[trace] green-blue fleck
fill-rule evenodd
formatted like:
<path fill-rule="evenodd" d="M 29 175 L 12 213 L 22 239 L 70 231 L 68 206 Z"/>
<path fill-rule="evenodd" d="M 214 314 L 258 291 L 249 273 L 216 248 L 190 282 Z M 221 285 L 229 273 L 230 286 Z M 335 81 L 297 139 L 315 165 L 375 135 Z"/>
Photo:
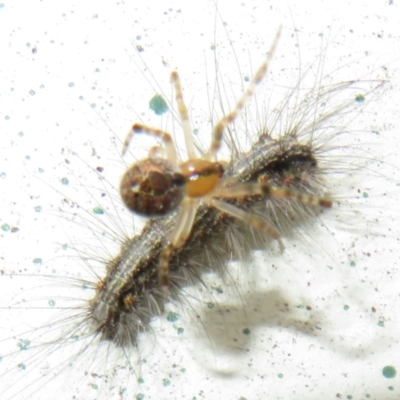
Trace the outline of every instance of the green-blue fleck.
<path fill-rule="evenodd" d="M 365 96 L 362 94 L 358 94 L 357 96 L 356 94 L 355 101 L 358 103 L 363 103 L 365 100 Z"/>
<path fill-rule="evenodd" d="M 163 378 L 163 383 L 164 387 L 166 387 L 170 385 L 171 383 L 171 381 L 169 379 L 165 378 L 164 380 Z"/>
<path fill-rule="evenodd" d="M 7 224 L 3 224 L 1 227 L 1 228 L 4 232 L 8 232 L 10 230 L 10 226 Z"/>
<path fill-rule="evenodd" d="M 397 373 L 396 369 L 392 366 L 386 366 L 382 369 L 382 373 L 385 378 L 391 379 L 395 377 Z"/>
<path fill-rule="evenodd" d="M 150 100 L 149 105 L 150 109 L 157 115 L 161 115 L 167 112 L 169 108 L 167 103 L 161 95 L 156 95 Z"/>
<path fill-rule="evenodd" d="M 167 315 L 167 321 L 171 322 L 175 322 L 179 320 L 179 314 L 176 313 L 171 311 Z"/>
<path fill-rule="evenodd" d="M 99 206 L 97 206 L 93 208 L 93 212 L 98 215 L 102 215 L 104 214 L 104 210 Z"/>
<path fill-rule="evenodd" d="M 17 345 L 20 349 L 21 351 L 26 350 L 30 347 L 31 342 L 29 340 L 25 339 L 20 339 L 17 344 Z"/>

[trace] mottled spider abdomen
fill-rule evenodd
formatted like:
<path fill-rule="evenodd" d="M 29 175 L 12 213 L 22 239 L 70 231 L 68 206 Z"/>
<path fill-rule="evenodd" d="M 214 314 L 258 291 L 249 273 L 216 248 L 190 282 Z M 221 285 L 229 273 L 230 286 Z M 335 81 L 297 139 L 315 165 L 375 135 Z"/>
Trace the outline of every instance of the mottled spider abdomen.
<path fill-rule="evenodd" d="M 139 161 L 131 166 L 122 177 L 120 185 L 120 192 L 122 200 L 129 210 L 143 216 L 149 217 L 164 216 L 175 210 L 180 205 L 185 194 L 185 179 L 180 171 L 178 166 L 171 163 L 168 160 L 160 158 L 148 158 Z"/>

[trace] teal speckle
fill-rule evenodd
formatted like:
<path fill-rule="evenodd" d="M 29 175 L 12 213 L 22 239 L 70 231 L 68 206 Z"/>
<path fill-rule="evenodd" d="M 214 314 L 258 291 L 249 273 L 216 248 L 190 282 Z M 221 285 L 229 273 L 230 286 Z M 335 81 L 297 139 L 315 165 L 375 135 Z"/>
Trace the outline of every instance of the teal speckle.
<path fill-rule="evenodd" d="M 34 258 L 33 261 L 34 264 L 37 265 L 41 265 L 42 263 L 42 259 L 40 258 Z"/>
<path fill-rule="evenodd" d="M 366 192 L 362 192 L 364 193 L 362 194 L 364 198 L 368 198 L 369 196 L 370 195 Z"/>
<path fill-rule="evenodd" d="M 118 393 L 119 391 L 119 395 L 123 395 L 126 391 L 126 387 L 120 387 Z"/>
<path fill-rule="evenodd" d="M 157 115 L 162 115 L 168 111 L 169 110 L 167 102 L 164 99 L 161 95 L 156 95 L 150 100 L 149 104 L 149 108 Z"/>
<path fill-rule="evenodd" d="M 177 330 L 178 335 L 180 335 L 184 333 L 184 328 L 179 327 Z"/>
<path fill-rule="evenodd" d="M 382 374 L 385 378 L 390 379 L 394 378 L 397 374 L 397 373 L 396 369 L 392 366 L 385 366 L 382 370 Z"/>
<path fill-rule="evenodd" d="M 355 267 L 356 266 L 356 262 L 355 261 L 351 261 L 350 264 L 351 267 Z"/>
<path fill-rule="evenodd" d="M 368 399 L 371 398 L 370 394 L 366 394 L 366 396 L 364 396 Z"/>
<path fill-rule="evenodd" d="M 171 382 L 169 379 L 165 378 L 164 380 L 163 378 L 163 383 L 164 387 L 166 387 L 170 386 Z"/>
<path fill-rule="evenodd" d="M 23 137 L 24 135 L 24 133 L 22 131 L 18 133 L 19 138 L 20 137 Z"/>
<path fill-rule="evenodd" d="M 356 94 L 355 101 L 358 103 L 363 103 L 365 100 L 365 96 L 362 94 L 358 94 L 357 96 Z"/>
<path fill-rule="evenodd" d="M 211 289 L 215 291 L 219 294 L 222 294 L 223 292 L 223 290 L 221 286 L 212 286 Z"/>
<path fill-rule="evenodd" d="M 279 373 L 278 376 L 278 378 L 282 379 L 284 376 L 282 373 Z"/>
<path fill-rule="evenodd" d="M 4 179 L 6 178 L 6 173 L 5 172 L 1 172 L 0 175 L 1 178 Z"/>
<path fill-rule="evenodd" d="M 176 313 L 171 311 L 167 315 L 167 321 L 171 322 L 175 322 L 179 320 L 179 314 Z"/>
<path fill-rule="evenodd" d="M 145 399 L 145 395 L 142 393 L 138 393 L 136 396 L 136 400 L 143 400 Z"/>
<path fill-rule="evenodd" d="M 37 93 L 33 90 L 30 90 L 29 93 L 29 94 L 33 96 Z"/>
<path fill-rule="evenodd" d="M 94 384 L 90 384 L 90 385 L 94 390 L 98 390 L 98 385 L 93 383 Z"/>
<path fill-rule="evenodd" d="M 138 378 L 138 383 L 140 384 L 144 384 L 145 380 L 144 382 L 144 379 L 141 377 Z"/>
<path fill-rule="evenodd" d="M 94 214 L 98 215 L 102 215 L 104 214 L 104 210 L 99 206 L 97 206 L 93 208 L 93 210 Z"/>
<path fill-rule="evenodd" d="M 39 213 L 42 212 L 42 207 L 40 206 L 35 206 L 34 209 L 34 211 Z"/>
<path fill-rule="evenodd" d="M 11 231 L 10 230 L 10 225 L 9 225 L 5 223 L 6 224 L 1 225 L 1 229 L 5 232 Z"/>
<path fill-rule="evenodd" d="M 40 168 L 38 169 L 39 173 L 44 173 L 45 170 L 42 168 Z"/>
<path fill-rule="evenodd" d="M 27 369 L 26 368 L 26 365 L 24 363 L 20 363 L 19 365 L 18 363 L 18 369 L 23 370 Z"/>
<path fill-rule="evenodd" d="M 61 179 L 61 183 L 64 185 L 68 185 L 69 184 L 69 180 L 68 179 L 64 177 L 64 178 Z"/>
<path fill-rule="evenodd" d="M 0 9 L 4 8 L 5 7 L 4 3 L 0 3 Z"/>
<path fill-rule="evenodd" d="M 344 305 L 343 307 L 344 311 L 350 310 L 349 309 L 350 307 L 348 305 Z"/>
<path fill-rule="evenodd" d="M 71 82 L 69 83 L 68 84 L 69 87 L 73 87 L 76 85 L 72 82 Z"/>
<path fill-rule="evenodd" d="M 350 400 L 354 399 L 353 398 L 353 396 L 351 395 L 347 395 L 347 399 Z"/>
<path fill-rule="evenodd" d="M 385 327 L 384 322 L 385 321 L 380 320 L 382 321 L 379 321 L 377 325 L 380 327 Z"/>
<path fill-rule="evenodd" d="M 242 396 L 238 399 L 241 400 L 246 400 L 248 399 Z"/>
<path fill-rule="evenodd" d="M 207 308 L 212 309 L 215 307 L 214 303 L 208 302 L 207 304 Z"/>
<path fill-rule="evenodd" d="M 242 330 L 243 334 L 248 335 L 252 332 L 251 331 L 249 328 L 246 328 Z"/>
<path fill-rule="evenodd" d="M 391 392 L 392 390 L 393 392 L 394 388 L 393 386 L 389 386 L 388 388 Z"/>
<path fill-rule="evenodd" d="M 49 300 L 48 303 L 51 307 L 54 307 L 56 304 L 57 303 L 53 300 Z"/>
<path fill-rule="evenodd" d="M 19 346 L 20 351 L 23 351 L 29 349 L 31 342 L 29 340 L 25 339 L 20 339 L 17 344 L 18 348 Z"/>

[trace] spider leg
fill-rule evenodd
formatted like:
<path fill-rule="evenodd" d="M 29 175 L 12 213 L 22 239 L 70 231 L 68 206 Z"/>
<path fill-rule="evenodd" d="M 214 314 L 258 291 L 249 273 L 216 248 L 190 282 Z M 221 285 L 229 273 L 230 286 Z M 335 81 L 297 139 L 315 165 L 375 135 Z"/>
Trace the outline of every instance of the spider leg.
<path fill-rule="evenodd" d="M 186 105 L 183 98 L 183 93 L 181 84 L 179 76 L 177 72 L 173 71 L 171 74 L 171 82 L 174 84 L 176 96 L 176 100 L 181 121 L 184 134 L 188 158 L 192 159 L 196 157 L 193 138 L 193 134 L 190 122 Z"/>
<path fill-rule="evenodd" d="M 246 224 L 251 226 L 256 229 L 266 233 L 270 237 L 278 241 L 281 251 L 283 251 L 285 247 L 278 231 L 269 224 L 261 219 L 231 204 L 227 203 L 223 201 L 213 198 L 210 200 L 210 204 L 222 212 L 242 221 Z"/>
<path fill-rule="evenodd" d="M 128 147 L 135 133 L 143 133 L 161 140 L 165 147 L 166 159 L 172 163 L 177 163 L 177 156 L 175 147 L 171 136 L 169 133 L 162 130 L 144 125 L 139 123 L 135 123 L 132 127 L 127 136 L 124 142 L 122 152 L 123 157 L 126 154 Z"/>
<path fill-rule="evenodd" d="M 230 187 L 218 189 L 213 195 L 214 197 L 230 199 L 231 198 L 243 198 L 254 195 L 258 195 L 267 198 L 280 198 L 289 200 L 316 207 L 332 208 L 332 201 L 328 199 L 308 194 L 301 193 L 287 188 L 277 188 L 264 183 L 245 183 Z"/>
<path fill-rule="evenodd" d="M 168 244 L 163 249 L 160 256 L 159 267 L 159 282 L 165 299 L 167 299 L 169 282 L 169 262 L 173 250 L 179 248 L 184 245 L 192 230 L 193 224 L 197 210 L 197 206 L 200 200 L 195 199 L 191 199 L 187 197 L 183 201 L 179 210 L 174 227 L 168 239 Z"/>
<path fill-rule="evenodd" d="M 153 159 L 161 158 L 165 158 L 164 156 L 164 152 L 162 148 L 158 145 L 156 146 L 151 147 L 148 154 L 148 158 Z"/>
<path fill-rule="evenodd" d="M 243 94 L 232 111 L 221 119 L 216 125 L 213 130 L 211 144 L 209 149 L 205 155 L 205 158 L 209 160 L 214 158 L 221 146 L 223 135 L 225 128 L 233 122 L 249 100 L 253 95 L 257 86 L 265 76 L 269 66 L 269 62 L 275 51 L 281 32 L 281 27 L 276 34 L 272 45 L 266 59 L 256 72 L 247 89 Z"/>

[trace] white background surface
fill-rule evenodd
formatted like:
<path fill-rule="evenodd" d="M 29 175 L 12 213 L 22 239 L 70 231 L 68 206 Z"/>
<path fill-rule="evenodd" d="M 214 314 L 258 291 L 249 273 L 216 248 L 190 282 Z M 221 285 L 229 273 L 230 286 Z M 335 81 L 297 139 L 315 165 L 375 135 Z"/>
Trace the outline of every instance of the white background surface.
<path fill-rule="evenodd" d="M 154 322 L 154 334 L 138 351 L 146 361 L 141 370 L 144 383 L 132 386 L 123 398 L 133 398 L 142 392 L 146 399 L 295 399 L 343 398 L 348 399 L 400 399 L 398 377 L 388 380 L 381 373 L 386 364 L 399 368 L 398 209 L 398 166 L 399 90 L 398 59 L 400 52 L 399 8 L 396 2 L 292 2 L 218 2 L 219 15 L 213 2 L 150 1 L 144 2 L 3 1 L 0 11 L 0 142 L 1 147 L 0 174 L 0 223 L 20 228 L 18 233 L 0 231 L 2 281 L 1 338 L 1 355 L 15 350 L 15 335 L 37 325 L 40 318 L 47 319 L 47 288 L 31 291 L 41 274 L 81 274 L 73 252 L 61 250 L 63 244 L 78 240 L 97 252 L 115 254 L 115 247 L 106 249 L 83 223 L 69 224 L 63 217 L 79 210 L 62 203 L 64 198 L 72 199 L 85 211 L 102 202 L 99 191 L 105 190 L 91 169 L 103 165 L 105 179 L 116 186 L 125 165 L 120 156 L 120 144 L 132 122 L 139 120 L 153 126 L 168 126 L 171 116 L 157 117 L 148 108 L 148 100 L 161 91 L 171 100 L 170 70 L 179 69 L 195 129 L 208 138 L 207 120 L 210 114 L 205 87 L 216 58 L 231 104 L 241 89 L 243 77 L 250 76 L 265 56 L 280 24 L 284 31 L 270 70 L 280 86 L 295 87 L 299 64 L 303 71 L 327 49 L 324 70 L 334 72 L 333 81 L 380 76 L 384 64 L 390 81 L 384 94 L 368 109 L 368 113 L 354 129 L 380 131 L 379 146 L 368 146 L 362 180 L 342 189 L 355 198 L 358 189 L 369 192 L 370 198 L 349 208 L 360 216 L 339 227 L 331 225 L 341 210 L 321 221 L 327 226 L 308 232 L 305 240 L 286 241 L 287 250 L 283 256 L 271 251 L 257 253 L 251 263 L 251 274 L 240 268 L 239 296 L 215 297 L 221 308 L 231 312 L 213 313 L 197 301 L 203 323 L 194 323 L 192 312 L 178 320 L 184 331 L 181 336 L 166 318 Z M 58 399 L 120 398 L 117 388 L 107 392 L 107 382 L 97 377 L 83 377 L 93 367 L 89 361 L 80 368 L 70 367 L 33 397 L 29 387 L 15 398 L 54 398 L 54 391 L 62 383 Z M 1 363 L 0 390 L 12 384 L 11 393 L 24 388 L 34 375 L 30 370 L 7 372 L 6 356 Z M 125 232 L 131 232 L 131 219 L 115 199 L 114 211 L 121 215 Z M 41 374 L 49 368 L 46 359 L 34 373 Z M 380 167 L 367 161 L 374 158 L 387 162 Z M 54 352 L 53 357 L 61 361 L 66 352 Z M 68 176 L 69 186 L 62 186 L 59 180 Z M 43 260 L 41 267 L 32 263 L 35 257 Z M 87 382 L 103 385 L 95 391 Z M 270 93 L 261 92 L 257 98 L 269 98 Z M 250 328 L 251 335 L 242 335 L 243 328 Z M 114 375 L 109 362 L 105 372 Z M 36 206 L 42 206 L 42 213 L 33 211 Z M 96 219 L 82 212 L 83 217 Z"/>

